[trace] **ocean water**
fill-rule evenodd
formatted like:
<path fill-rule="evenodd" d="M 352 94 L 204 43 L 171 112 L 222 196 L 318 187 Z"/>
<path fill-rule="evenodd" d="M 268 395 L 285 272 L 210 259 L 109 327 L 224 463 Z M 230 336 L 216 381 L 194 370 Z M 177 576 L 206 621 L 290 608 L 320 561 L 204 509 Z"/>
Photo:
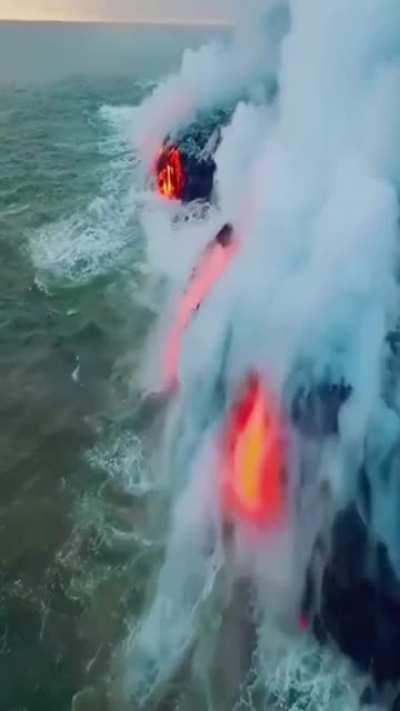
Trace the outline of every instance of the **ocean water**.
<path fill-rule="evenodd" d="M 143 609 L 149 578 L 158 568 L 163 543 L 148 536 L 146 517 L 148 501 L 157 498 L 148 477 L 146 458 L 146 429 L 152 416 L 138 411 L 138 391 L 135 376 L 144 339 L 154 317 L 152 306 L 141 299 L 147 275 L 143 254 L 143 240 L 137 216 L 136 160 L 130 142 L 132 107 L 140 102 L 158 78 L 175 67 L 185 46 L 198 46 L 207 35 L 206 31 L 160 28 L 111 28 L 3 24 L 0 28 L 0 365 L 1 370 L 0 491 L 0 711 L 62 711 L 106 708 L 104 685 L 111 672 L 113 655 L 133 619 Z"/>

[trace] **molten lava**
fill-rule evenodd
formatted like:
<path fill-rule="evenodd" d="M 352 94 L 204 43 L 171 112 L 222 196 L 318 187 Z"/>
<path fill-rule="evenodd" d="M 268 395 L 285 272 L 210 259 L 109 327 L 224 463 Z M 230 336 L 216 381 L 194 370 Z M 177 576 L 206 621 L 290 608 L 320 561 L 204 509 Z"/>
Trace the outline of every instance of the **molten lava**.
<path fill-rule="evenodd" d="M 159 193 L 164 197 L 171 200 L 178 200 L 182 199 L 186 182 L 186 178 L 182 155 L 178 147 L 173 145 L 164 145 L 161 150 L 156 163 L 155 170 Z"/>
<path fill-rule="evenodd" d="M 284 453 L 281 420 L 275 404 L 259 375 L 251 374 L 247 379 L 243 393 L 232 409 L 223 438 L 222 449 L 222 496 L 224 513 L 263 527 L 274 525 L 282 520 L 285 510 Z"/>
<path fill-rule="evenodd" d="M 237 241 L 229 238 L 223 244 L 217 237 L 207 247 L 182 299 L 178 312 L 176 322 L 168 340 L 165 361 L 165 376 L 167 389 L 174 388 L 177 384 L 177 375 L 182 345 L 182 338 L 194 314 L 222 276 L 229 265 L 237 249 Z"/>

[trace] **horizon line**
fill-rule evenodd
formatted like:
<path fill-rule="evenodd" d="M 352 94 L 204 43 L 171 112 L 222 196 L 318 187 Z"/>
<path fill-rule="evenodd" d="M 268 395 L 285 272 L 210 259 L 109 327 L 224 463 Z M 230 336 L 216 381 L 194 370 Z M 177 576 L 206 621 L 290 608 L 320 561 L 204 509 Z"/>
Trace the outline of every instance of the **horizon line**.
<path fill-rule="evenodd" d="M 220 27 L 231 28 L 235 25 L 233 22 L 215 19 L 205 20 L 193 20 L 158 18 L 160 19 L 109 19 L 99 18 L 95 19 L 87 18 L 58 18 L 60 19 L 46 18 L 41 19 L 33 18 L 0 18 L 0 23 L 44 24 L 52 24 L 103 25 L 116 25 L 120 26 L 139 25 L 152 25 L 194 27 Z"/>

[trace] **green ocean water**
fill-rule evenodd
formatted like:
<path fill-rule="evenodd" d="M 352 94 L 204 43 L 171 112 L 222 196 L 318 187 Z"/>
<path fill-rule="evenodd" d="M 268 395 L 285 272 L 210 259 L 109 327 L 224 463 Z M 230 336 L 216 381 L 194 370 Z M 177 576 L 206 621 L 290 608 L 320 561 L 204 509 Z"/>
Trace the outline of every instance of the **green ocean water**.
<path fill-rule="evenodd" d="M 107 46 L 107 29 L 102 29 L 102 45 L 109 53 L 85 72 L 85 60 L 73 56 L 81 42 L 72 26 L 63 38 L 61 63 L 57 54 L 59 27 L 0 26 L 1 53 L 7 52 L 8 76 L 3 60 L 0 91 L 0 366 L 0 711 L 60 711 L 103 708 L 102 686 L 110 673 L 111 659 L 129 624 L 143 607 L 148 577 L 158 566 L 160 546 L 142 538 L 147 512 L 145 422 L 136 414 L 138 397 L 135 373 L 144 339 L 155 315 L 141 297 L 146 276 L 143 260 L 143 241 L 135 205 L 135 159 L 129 141 L 132 107 L 141 101 L 158 77 L 175 66 L 184 45 L 196 45 L 205 38 L 193 30 L 174 44 L 167 30 L 147 30 L 146 41 L 131 29 L 132 57 L 127 30 L 123 30 L 124 53 L 117 56 L 118 38 L 114 27 Z"/>

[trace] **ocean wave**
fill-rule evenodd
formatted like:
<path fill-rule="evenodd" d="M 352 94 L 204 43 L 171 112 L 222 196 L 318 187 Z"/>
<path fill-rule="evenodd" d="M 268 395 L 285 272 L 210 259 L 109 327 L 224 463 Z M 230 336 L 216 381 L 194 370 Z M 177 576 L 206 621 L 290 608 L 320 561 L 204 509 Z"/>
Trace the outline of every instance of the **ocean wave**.
<path fill-rule="evenodd" d="M 137 249 L 139 229 L 135 219 L 136 208 L 135 197 L 135 171 L 137 162 L 129 143 L 129 125 L 132 108 L 104 106 L 98 111 L 99 127 L 98 152 L 110 159 L 102 178 L 98 195 L 91 199 L 86 207 L 81 208 L 69 216 L 44 226 L 34 232 L 29 238 L 29 253 L 34 266 L 42 281 L 47 283 L 53 279 L 81 283 L 87 282 L 127 263 L 127 251 Z M 108 123 L 108 131 L 104 131 L 104 122 Z"/>
<path fill-rule="evenodd" d="M 122 205 L 117 195 L 100 195 L 92 201 L 86 211 L 76 213 L 69 218 L 63 219 L 40 230 L 30 241 L 30 253 L 35 268 L 42 276 L 46 274 L 53 277 L 82 283 L 107 272 L 116 266 L 122 251 L 128 247 L 132 237 L 128 226 L 132 216 L 126 206 Z"/>
<path fill-rule="evenodd" d="M 0 210 L 0 220 L 10 217 L 15 217 L 29 210 L 31 206 L 29 202 L 21 205 L 16 204 L 12 204 L 8 207 L 3 210 Z"/>
<path fill-rule="evenodd" d="M 128 136 L 131 127 L 135 109 L 135 106 L 125 105 L 118 106 L 114 105 L 105 104 L 99 108 L 99 114 L 102 120 L 106 121 L 113 128 L 119 132 L 123 136 L 125 131 Z"/>

